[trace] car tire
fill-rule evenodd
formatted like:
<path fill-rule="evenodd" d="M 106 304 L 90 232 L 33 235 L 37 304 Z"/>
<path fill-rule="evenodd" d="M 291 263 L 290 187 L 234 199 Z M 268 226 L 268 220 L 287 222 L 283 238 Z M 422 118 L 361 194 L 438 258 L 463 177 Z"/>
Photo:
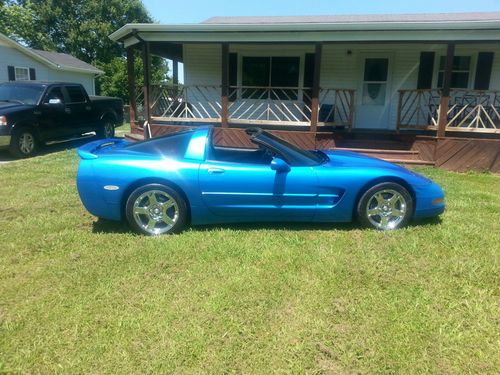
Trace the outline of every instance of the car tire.
<path fill-rule="evenodd" d="M 360 199 L 357 206 L 357 216 L 359 221 L 363 226 L 381 230 L 391 230 L 400 228 L 406 226 L 412 217 L 414 203 L 412 197 L 406 188 L 399 184 L 390 182 L 378 184 L 372 187 L 365 192 Z"/>
<path fill-rule="evenodd" d="M 10 144 L 9 151 L 11 155 L 17 158 L 28 158 L 33 156 L 37 154 L 38 148 L 38 138 L 35 130 L 31 127 L 24 127 L 17 129 L 13 132 Z"/>
<path fill-rule="evenodd" d="M 100 127 L 97 129 L 96 134 L 98 138 L 102 139 L 113 138 L 115 135 L 115 128 L 114 124 L 112 120 L 108 118 L 104 118 L 102 122 Z"/>
<path fill-rule="evenodd" d="M 152 236 L 177 233 L 183 230 L 187 223 L 188 211 L 186 202 L 178 192 L 172 188 L 168 186 L 160 184 L 149 184 L 135 189 L 128 198 L 125 206 L 127 220 L 131 228 L 135 231 L 141 234 Z"/>

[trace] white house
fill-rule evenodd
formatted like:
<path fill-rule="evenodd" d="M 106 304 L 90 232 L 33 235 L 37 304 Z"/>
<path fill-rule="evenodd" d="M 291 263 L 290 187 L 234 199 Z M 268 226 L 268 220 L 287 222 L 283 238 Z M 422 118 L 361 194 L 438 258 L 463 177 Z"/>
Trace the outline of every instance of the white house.
<path fill-rule="evenodd" d="M 73 82 L 82 84 L 90 95 L 95 95 L 95 76 L 105 73 L 104 72 L 68 54 L 31 49 L 23 46 L 2 34 L 0 34 L 0 82 L 6 81 L 25 80 L 52 81 L 58 81 Z"/>
<path fill-rule="evenodd" d="M 363 147 L 380 146 L 376 141 L 384 133 L 392 142 L 403 133 L 407 139 L 432 141 L 434 146 L 420 149 L 420 159 L 435 163 L 438 140 L 445 137 L 497 139 L 500 132 L 500 13 L 472 13 L 282 17 L 213 17 L 199 24 L 128 24 L 111 35 L 112 39 L 123 43 L 128 50 L 129 59 L 134 59 L 134 50 L 141 50 L 145 65 L 145 86 L 139 100 L 144 102 L 144 118 L 149 126 L 147 136 L 162 133 L 181 126 L 212 123 L 221 128 L 223 144 L 237 140 L 235 129 L 258 125 L 277 131 L 303 147 L 313 147 L 327 138 L 333 140 L 328 145 L 347 146 L 346 139 L 358 136 L 365 141 Z M 151 54 L 174 60 L 174 83 L 177 61 L 184 64 L 183 85 L 163 86 L 150 81 L 149 63 Z M 134 110 L 136 95 L 132 95 L 131 103 Z M 131 87 L 135 78 L 131 69 Z"/>

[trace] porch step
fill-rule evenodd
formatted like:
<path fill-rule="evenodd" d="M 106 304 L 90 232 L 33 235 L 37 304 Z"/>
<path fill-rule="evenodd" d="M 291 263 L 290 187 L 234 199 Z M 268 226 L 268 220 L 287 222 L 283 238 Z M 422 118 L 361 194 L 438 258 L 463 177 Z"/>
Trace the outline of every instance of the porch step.
<path fill-rule="evenodd" d="M 393 163 L 423 165 L 433 165 L 436 163 L 432 162 L 423 160 L 420 159 L 418 150 L 387 149 L 362 148 L 340 147 L 335 147 L 335 150 L 339 150 L 350 151 L 356 152 L 388 161 Z"/>
<path fill-rule="evenodd" d="M 136 134 L 128 133 L 124 135 L 125 138 L 132 141 L 140 141 L 144 140 L 144 136 L 140 134 Z"/>
<path fill-rule="evenodd" d="M 434 166 L 435 164 L 436 163 L 431 161 L 427 161 L 416 159 L 417 160 L 403 159 L 395 159 L 383 158 L 383 160 L 393 163 L 402 164 L 421 165 L 425 165 Z"/>
<path fill-rule="evenodd" d="M 361 148 L 339 147 L 335 147 L 336 150 L 352 151 L 357 152 L 368 154 L 377 154 L 384 153 L 382 154 L 411 155 L 418 155 L 419 151 L 415 150 L 393 149 L 373 149 Z"/>
<path fill-rule="evenodd" d="M 411 150 L 412 143 L 408 142 L 391 140 L 361 139 L 340 139 L 336 141 L 336 145 L 341 148 L 358 149 L 364 149 L 387 150 L 398 150 L 407 151 Z"/>

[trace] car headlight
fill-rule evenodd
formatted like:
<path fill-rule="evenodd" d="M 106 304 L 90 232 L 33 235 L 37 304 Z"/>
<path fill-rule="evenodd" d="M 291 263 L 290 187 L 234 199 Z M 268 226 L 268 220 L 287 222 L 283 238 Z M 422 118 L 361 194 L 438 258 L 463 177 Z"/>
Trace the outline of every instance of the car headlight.
<path fill-rule="evenodd" d="M 7 118 L 4 116 L 0 116 L 0 126 L 6 126 L 7 124 Z"/>

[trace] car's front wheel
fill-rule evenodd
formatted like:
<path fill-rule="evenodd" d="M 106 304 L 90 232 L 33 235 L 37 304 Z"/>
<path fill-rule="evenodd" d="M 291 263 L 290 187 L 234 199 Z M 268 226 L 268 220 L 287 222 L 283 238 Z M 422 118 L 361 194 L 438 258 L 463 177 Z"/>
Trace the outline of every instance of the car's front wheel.
<path fill-rule="evenodd" d="M 26 158 L 34 156 L 36 154 L 38 146 L 38 140 L 35 132 L 33 128 L 29 127 L 24 127 L 19 129 L 15 130 L 12 136 L 9 150 L 11 154 L 15 157 L 22 158 Z"/>
<path fill-rule="evenodd" d="M 126 204 L 126 215 L 129 225 L 136 231 L 142 234 L 153 236 L 158 235 L 176 233 L 182 230 L 186 224 L 187 220 L 187 206 L 185 201 L 176 190 L 161 184 L 149 184 L 138 188 L 131 193 Z"/>
<path fill-rule="evenodd" d="M 403 227 L 410 221 L 413 211 L 413 200 L 407 189 L 399 184 L 395 183 L 380 183 L 367 190 L 360 199 L 357 208 L 357 215 L 359 220 L 364 226 L 382 230 L 391 230 Z"/>

